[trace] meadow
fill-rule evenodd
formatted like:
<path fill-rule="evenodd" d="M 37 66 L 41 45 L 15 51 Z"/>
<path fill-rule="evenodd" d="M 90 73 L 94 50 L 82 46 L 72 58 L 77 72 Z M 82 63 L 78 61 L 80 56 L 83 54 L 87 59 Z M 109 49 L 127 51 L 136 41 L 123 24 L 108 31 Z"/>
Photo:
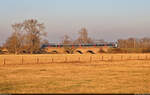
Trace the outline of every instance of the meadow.
<path fill-rule="evenodd" d="M 150 93 L 150 59 L 149 61 L 150 54 L 110 54 L 92 55 L 86 54 L 88 55 L 61 55 L 55 54 L 57 55 L 0 55 L 0 61 L 1 65 L 0 66 L 0 93 Z M 3 64 L 3 62 L 5 58 L 6 64 Z"/>

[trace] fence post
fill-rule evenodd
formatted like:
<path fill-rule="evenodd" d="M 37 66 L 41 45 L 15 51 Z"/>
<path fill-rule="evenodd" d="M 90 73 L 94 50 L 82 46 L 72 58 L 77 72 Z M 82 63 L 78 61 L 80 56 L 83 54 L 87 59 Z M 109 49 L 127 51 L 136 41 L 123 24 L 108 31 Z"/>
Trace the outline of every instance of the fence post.
<path fill-rule="evenodd" d="M 140 56 L 138 56 L 138 60 L 140 60 Z"/>
<path fill-rule="evenodd" d="M 65 62 L 67 62 L 67 57 L 65 57 Z"/>
<path fill-rule="evenodd" d="M 123 56 L 121 56 L 121 62 L 123 60 Z"/>
<path fill-rule="evenodd" d="M 90 62 L 92 62 L 92 56 L 90 56 Z"/>
<path fill-rule="evenodd" d="M 3 62 L 4 66 L 6 64 L 5 60 L 6 61 L 4 57 Z"/>
<path fill-rule="evenodd" d="M 111 61 L 113 61 L 113 56 L 111 56 Z"/>
<path fill-rule="evenodd" d="M 148 57 L 146 54 L 146 59 L 147 61 Z"/>
<path fill-rule="evenodd" d="M 103 55 L 102 57 L 102 62 L 103 60 Z"/>
<path fill-rule="evenodd" d="M 131 60 L 131 56 L 130 57 L 129 55 L 128 60 Z"/>
<path fill-rule="evenodd" d="M 51 57 L 51 61 L 53 64 L 53 57 Z"/>
<path fill-rule="evenodd" d="M 37 56 L 37 65 L 39 62 L 39 58 Z"/>
<path fill-rule="evenodd" d="M 79 63 L 80 61 L 80 56 L 78 59 Z"/>
<path fill-rule="evenodd" d="M 23 63 L 23 55 L 21 59 L 22 65 Z"/>

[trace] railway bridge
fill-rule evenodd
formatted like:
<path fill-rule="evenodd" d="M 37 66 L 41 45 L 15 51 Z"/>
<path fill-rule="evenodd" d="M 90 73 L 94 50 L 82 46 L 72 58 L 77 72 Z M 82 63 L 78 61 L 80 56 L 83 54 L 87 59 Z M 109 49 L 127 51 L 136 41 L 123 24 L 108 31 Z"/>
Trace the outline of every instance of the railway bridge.
<path fill-rule="evenodd" d="M 45 50 L 44 51 L 50 54 L 97 54 L 101 52 L 107 52 L 109 48 L 116 48 L 117 46 L 116 44 L 112 43 L 110 44 L 98 44 L 92 45 L 94 44 L 75 45 L 55 45 L 57 44 L 53 45 L 55 44 L 44 45 L 41 47 Z"/>

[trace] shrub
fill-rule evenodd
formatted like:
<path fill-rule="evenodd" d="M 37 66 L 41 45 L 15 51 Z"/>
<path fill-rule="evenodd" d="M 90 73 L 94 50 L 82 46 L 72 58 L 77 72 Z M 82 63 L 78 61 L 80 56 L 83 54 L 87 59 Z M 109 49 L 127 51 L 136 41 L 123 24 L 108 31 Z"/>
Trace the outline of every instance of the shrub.
<path fill-rule="evenodd" d="M 107 53 L 102 49 L 101 50 L 100 48 L 99 53 Z"/>
<path fill-rule="evenodd" d="M 150 48 L 145 48 L 147 49 L 143 49 L 142 52 L 145 53 L 150 53 Z"/>
<path fill-rule="evenodd" d="M 120 48 L 110 48 L 108 51 L 108 53 L 127 53 L 127 50 Z"/>

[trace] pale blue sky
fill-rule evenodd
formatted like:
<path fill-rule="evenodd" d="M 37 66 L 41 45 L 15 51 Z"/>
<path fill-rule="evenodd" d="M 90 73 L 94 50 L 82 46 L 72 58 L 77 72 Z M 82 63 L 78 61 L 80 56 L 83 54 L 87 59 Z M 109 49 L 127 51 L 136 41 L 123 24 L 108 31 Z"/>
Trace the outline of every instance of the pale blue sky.
<path fill-rule="evenodd" d="M 72 36 L 74 40 L 78 35 L 78 31 L 83 27 L 87 28 L 91 38 L 98 39 L 104 39 L 110 41 L 115 40 L 119 38 L 138 37 L 138 38 L 143 37 L 150 37 L 150 0 L 1 0 L 0 3 L 0 43 L 3 43 L 12 32 L 11 25 L 12 24 L 16 22 L 21 22 L 26 19 L 32 18 L 36 18 L 37 19 L 41 22 L 45 23 L 46 29 L 45 31 L 48 32 L 48 38 L 50 42 L 56 42 L 60 41 L 63 35 L 66 34 Z"/>

